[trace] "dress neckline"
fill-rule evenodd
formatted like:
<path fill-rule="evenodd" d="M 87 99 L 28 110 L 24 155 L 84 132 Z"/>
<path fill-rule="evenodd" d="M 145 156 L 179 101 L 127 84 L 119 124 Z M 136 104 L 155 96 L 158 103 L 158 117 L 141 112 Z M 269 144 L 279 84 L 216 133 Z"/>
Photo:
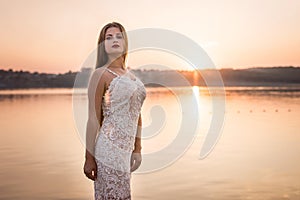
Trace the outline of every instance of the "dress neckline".
<path fill-rule="evenodd" d="M 121 76 L 125 75 L 128 71 L 126 68 L 126 72 L 123 74 L 119 74 L 116 72 L 115 72 L 108 68 L 105 69 L 107 70 L 113 74 L 117 76 Z"/>
<path fill-rule="evenodd" d="M 107 70 L 111 73 L 115 75 L 117 77 L 125 77 L 131 80 L 132 81 L 137 81 L 137 78 L 136 77 L 132 78 L 128 76 L 125 75 L 129 72 L 127 68 L 126 71 L 123 75 L 122 73 L 121 75 L 115 72 L 108 68 L 105 69 Z"/>

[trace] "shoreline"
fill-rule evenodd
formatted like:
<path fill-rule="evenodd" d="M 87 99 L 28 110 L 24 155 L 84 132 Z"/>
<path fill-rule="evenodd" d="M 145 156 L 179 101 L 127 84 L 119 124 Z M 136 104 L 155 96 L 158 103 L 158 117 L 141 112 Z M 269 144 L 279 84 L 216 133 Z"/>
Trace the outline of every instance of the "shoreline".
<path fill-rule="evenodd" d="M 269 68 L 259 68 L 237 69 L 209 69 L 193 71 L 186 71 L 170 70 L 166 71 L 154 70 L 132 70 L 132 73 L 136 75 L 145 85 L 145 87 L 158 87 L 165 86 L 169 87 L 192 86 L 206 87 L 206 82 L 210 83 L 209 87 L 217 86 L 234 87 L 296 87 L 300 85 L 300 67 L 271 67 Z M 72 72 L 70 71 L 64 74 L 31 73 L 26 71 L 0 70 L 0 89 L 31 89 L 62 88 L 87 88 L 89 79 L 93 70 L 90 68 L 84 68 L 79 72 Z"/>

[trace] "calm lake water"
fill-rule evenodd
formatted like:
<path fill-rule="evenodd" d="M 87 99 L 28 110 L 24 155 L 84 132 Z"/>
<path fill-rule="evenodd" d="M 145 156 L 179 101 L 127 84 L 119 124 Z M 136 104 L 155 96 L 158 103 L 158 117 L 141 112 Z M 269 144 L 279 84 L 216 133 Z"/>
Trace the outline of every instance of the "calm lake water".
<path fill-rule="evenodd" d="M 199 159 L 199 154 L 213 115 L 210 95 L 205 89 L 195 87 L 191 89 L 183 88 L 171 88 L 187 100 L 193 96 L 191 90 L 196 92 L 199 103 L 199 125 L 194 142 L 186 152 L 173 164 L 151 173 L 132 174 L 132 195 L 134 200 L 193 199 L 228 200 L 245 199 L 263 200 L 284 199 L 299 200 L 300 194 L 300 88 L 276 88 L 272 87 L 262 88 L 229 88 L 226 92 L 226 100 L 225 117 L 222 134 L 212 153 L 204 159 Z M 30 90 L 12 90 L 0 91 L 0 191 L 0 199 L 11 200 L 27 199 L 34 200 L 55 199 L 66 200 L 93 199 L 93 183 L 85 177 L 82 170 L 84 161 L 84 147 L 81 142 L 80 129 L 76 124 L 73 116 L 72 89 L 32 89 Z M 152 153 L 165 147 L 177 135 L 182 117 L 186 120 L 195 120 L 195 116 L 190 116 L 182 115 L 181 104 L 173 93 L 161 88 L 147 88 L 147 98 L 144 104 L 142 112 L 144 127 L 149 127 L 155 120 L 156 115 L 150 115 L 151 109 L 155 104 L 163 108 L 166 121 L 158 134 L 143 140 L 143 153 Z M 85 95 L 79 95 L 73 98 L 80 100 L 84 108 L 86 101 Z"/>

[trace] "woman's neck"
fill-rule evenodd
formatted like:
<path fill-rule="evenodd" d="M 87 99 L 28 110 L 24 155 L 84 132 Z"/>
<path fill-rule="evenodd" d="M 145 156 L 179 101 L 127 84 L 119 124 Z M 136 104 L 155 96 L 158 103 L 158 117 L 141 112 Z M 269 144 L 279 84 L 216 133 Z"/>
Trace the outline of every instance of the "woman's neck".
<path fill-rule="evenodd" d="M 119 57 L 115 59 L 116 58 L 110 58 L 109 56 L 108 64 L 109 62 L 108 66 L 111 68 L 121 68 L 125 69 L 125 66 L 123 61 L 123 57 L 121 57 L 123 56 Z"/>

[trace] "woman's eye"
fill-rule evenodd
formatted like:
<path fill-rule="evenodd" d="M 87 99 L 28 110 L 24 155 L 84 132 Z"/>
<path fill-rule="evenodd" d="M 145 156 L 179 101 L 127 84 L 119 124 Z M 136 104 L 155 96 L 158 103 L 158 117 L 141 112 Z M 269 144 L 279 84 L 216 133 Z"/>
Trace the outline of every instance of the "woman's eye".
<path fill-rule="evenodd" d="M 117 35 L 116 38 L 118 39 L 122 39 L 124 37 L 121 35 Z M 109 40 L 110 40 L 114 37 L 111 36 L 109 36 L 104 39 Z"/>

